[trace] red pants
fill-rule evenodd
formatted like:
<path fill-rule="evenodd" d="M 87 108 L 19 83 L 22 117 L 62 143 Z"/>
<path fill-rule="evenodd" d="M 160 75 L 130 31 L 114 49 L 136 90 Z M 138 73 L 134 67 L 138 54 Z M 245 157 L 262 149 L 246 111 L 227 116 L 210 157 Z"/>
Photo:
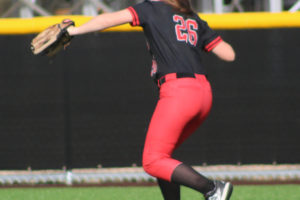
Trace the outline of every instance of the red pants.
<path fill-rule="evenodd" d="M 170 80 L 166 79 L 166 82 L 160 87 L 160 97 L 151 120 L 148 130 L 145 143 L 143 155 L 143 166 L 145 171 L 152 176 L 169 181 L 174 170 L 181 162 L 172 158 L 172 154 L 175 149 L 197 129 L 207 116 L 211 108 L 212 102 L 212 94 L 210 84 L 204 75 L 197 75 L 196 78 L 181 78 Z"/>

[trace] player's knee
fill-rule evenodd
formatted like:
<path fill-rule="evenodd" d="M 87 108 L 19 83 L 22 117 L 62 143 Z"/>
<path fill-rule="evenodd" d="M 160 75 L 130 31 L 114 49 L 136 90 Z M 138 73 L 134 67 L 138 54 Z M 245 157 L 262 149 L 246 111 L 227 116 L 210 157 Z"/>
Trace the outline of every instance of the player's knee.
<path fill-rule="evenodd" d="M 152 164 L 147 162 L 143 162 L 143 168 L 145 172 L 151 175 L 153 174 L 152 171 L 152 167 L 153 165 Z"/>
<path fill-rule="evenodd" d="M 151 175 L 152 175 L 152 171 L 155 161 L 155 159 L 150 156 L 144 154 L 143 156 L 142 165 L 145 172 Z"/>
<path fill-rule="evenodd" d="M 159 171 L 160 164 L 161 162 L 165 157 L 164 155 L 156 153 L 157 154 L 144 154 L 143 157 L 142 163 L 144 171 L 149 174 L 153 176 L 156 176 L 157 171 Z"/>

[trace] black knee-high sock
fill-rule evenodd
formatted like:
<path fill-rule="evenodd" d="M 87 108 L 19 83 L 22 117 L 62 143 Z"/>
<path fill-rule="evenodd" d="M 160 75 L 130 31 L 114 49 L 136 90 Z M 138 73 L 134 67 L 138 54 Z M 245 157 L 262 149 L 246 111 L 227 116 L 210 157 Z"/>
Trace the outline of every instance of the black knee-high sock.
<path fill-rule="evenodd" d="M 189 166 L 184 164 L 180 164 L 180 165 L 176 167 L 172 175 L 171 180 L 174 183 L 180 184 L 194 189 L 202 193 L 203 194 L 207 194 L 208 192 L 213 190 L 215 186 L 212 180 L 210 180 L 199 173 Z"/>
<path fill-rule="evenodd" d="M 163 195 L 164 199 L 165 200 L 180 200 L 180 185 L 160 179 L 157 179 L 158 184 Z"/>

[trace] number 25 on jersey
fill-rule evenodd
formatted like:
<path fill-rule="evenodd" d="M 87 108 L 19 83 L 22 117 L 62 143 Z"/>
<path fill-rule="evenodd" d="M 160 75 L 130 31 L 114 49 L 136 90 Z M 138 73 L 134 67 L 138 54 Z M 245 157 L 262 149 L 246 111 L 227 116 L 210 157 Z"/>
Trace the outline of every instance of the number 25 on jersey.
<path fill-rule="evenodd" d="M 192 19 L 184 19 L 182 16 L 178 15 L 174 15 L 173 17 L 173 21 L 176 23 L 175 28 L 175 30 L 178 42 L 179 41 L 183 41 L 192 45 L 195 46 L 197 45 L 198 37 L 197 33 L 198 27 L 198 25 L 196 21 Z"/>

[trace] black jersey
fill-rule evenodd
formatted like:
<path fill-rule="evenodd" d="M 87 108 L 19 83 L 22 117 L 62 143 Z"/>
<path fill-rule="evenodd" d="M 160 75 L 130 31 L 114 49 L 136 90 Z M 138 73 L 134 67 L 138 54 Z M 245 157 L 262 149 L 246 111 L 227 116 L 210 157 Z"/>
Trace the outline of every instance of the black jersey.
<path fill-rule="evenodd" d="M 173 7 L 160 0 L 145 0 L 145 1 L 128 8 L 133 17 L 132 26 L 142 26 L 148 43 L 149 49 L 153 57 L 152 76 L 156 79 L 161 77 L 169 73 L 190 73 L 207 74 L 202 64 L 200 55 L 203 50 L 209 52 L 222 40 L 220 36 L 208 26 L 206 22 L 199 18 L 199 16 L 195 13 L 190 16 L 176 12 Z"/>

